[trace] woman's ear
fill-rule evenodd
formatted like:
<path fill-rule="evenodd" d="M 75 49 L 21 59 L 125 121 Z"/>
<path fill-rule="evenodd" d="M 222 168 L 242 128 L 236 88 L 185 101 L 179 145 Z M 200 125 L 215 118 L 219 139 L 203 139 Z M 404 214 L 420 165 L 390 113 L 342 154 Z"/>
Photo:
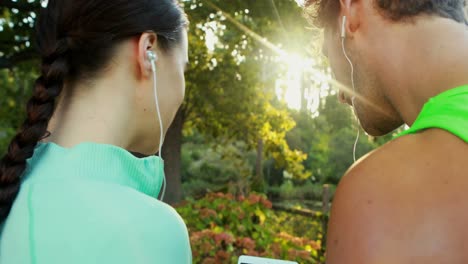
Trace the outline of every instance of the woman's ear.
<path fill-rule="evenodd" d="M 151 77 L 152 72 L 152 68 L 150 59 L 148 58 L 147 51 L 152 51 L 156 54 L 157 40 L 157 35 L 152 32 L 146 32 L 141 35 L 138 41 L 137 52 L 137 60 L 140 76 L 147 78 Z"/>

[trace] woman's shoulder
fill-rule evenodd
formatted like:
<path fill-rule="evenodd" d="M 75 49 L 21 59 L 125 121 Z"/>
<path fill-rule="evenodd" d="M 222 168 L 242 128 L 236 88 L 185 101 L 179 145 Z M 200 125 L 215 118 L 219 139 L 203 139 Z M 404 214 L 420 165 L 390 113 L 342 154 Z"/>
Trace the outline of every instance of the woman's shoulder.
<path fill-rule="evenodd" d="M 151 229 L 156 230 L 163 226 L 166 228 L 187 232 L 184 222 L 174 208 L 154 198 L 129 187 L 117 184 L 113 184 L 97 182 L 92 183 L 86 182 L 76 182 L 68 186 L 61 186 L 58 182 L 56 187 L 51 183 L 45 186 L 37 184 L 32 187 L 32 194 L 34 201 L 31 208 L 36 211 L 41 217 L 46 218 L 51 214 L 59 218 L 65 218 L 72 223 L 77 222 L 82 223 L 97 224 L 101 223 L 109 227 L 115 226 L 117 228 L 127 225 L 133 225 L 132 231 L 142 229 L 146 232 Z"/>
<path fill-rule="evenodd" d="M 190 263 L 191 255 L 188 232 L 183 220 L 173 208 L 166 204 L 133 189 L 123 186 L 97 183 L 93 184 L 76 182 L 73 186 L 65 185 L 61 183 L 35 184 L 24 185 L 6 224 L 2 240 L 6 236 L 21 242 L 16 244 L 29 252 L 35 252 L 38 258 L 49 261 L 51 254 L 57 254 L 56 249 L 61 247 L 60 258 L 61 263 L 72 263 L 66 256 L 73 256 L 83 263 L 95 263 L 98 258 L 103 263 L 152 263 L 156 260 L 164 260 L 168 263 Z M 28 230 L 22 233 L 21 239 L 12 235 L 19 229 Z M 19 248 L 6 250 L 18 252 Z M 81 255 L 85 252 L 89 252 L 87 256 Z M 23 227 L 15 223 L 23 223 Z M 15 221 L 19 219 L 26 221 Z M 2 244 L 8 247 L 7 243 Z"/>

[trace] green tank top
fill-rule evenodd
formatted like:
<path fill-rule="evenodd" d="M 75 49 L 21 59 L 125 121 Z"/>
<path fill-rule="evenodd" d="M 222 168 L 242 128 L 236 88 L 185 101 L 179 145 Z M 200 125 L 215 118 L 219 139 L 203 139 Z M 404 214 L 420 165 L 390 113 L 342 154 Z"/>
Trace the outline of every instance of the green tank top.
<path fill-rule="evenodd" d="M 422 110 L 412 126 L 407 130 L 398 135 L 398 137 L 410 134 L 414 134 L 426 129 L 433 128 L 437 128 L 445 130 L 455 135 L 468 143 L 468 85 L 464 85 L 444 92 L 430 99 L 424 106 Z"/>

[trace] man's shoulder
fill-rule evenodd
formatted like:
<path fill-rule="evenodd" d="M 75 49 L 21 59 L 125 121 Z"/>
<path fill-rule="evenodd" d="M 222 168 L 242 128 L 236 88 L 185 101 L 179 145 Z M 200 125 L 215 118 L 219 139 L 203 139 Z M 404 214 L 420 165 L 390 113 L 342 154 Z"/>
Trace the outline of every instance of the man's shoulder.
<path fill-rule="evenodd" d="M 421 143 L 417 138 L 410 136 L 404 136 L 391 141 L 363 157 L 359 160 L 346 172 L 341 181 L 341 185 L 346 185 L 350 183 L 359 184 L 363 181 L 371 181 L 375 183 L 383 182 L 384 184 L 388 180 L 394 181 L 397 175 L 412 173 L 415 166 L 419 166 L 421 162 L 421 152 L 425 150 L 421 147 Z"/>
<path fill-rule="evenodd" d="M 439 229 L 447 223 L 447 216 L 464 218 L 468 216 L 458 214 L 460 208 L 468 208 L 468 204 L 457 204 L 459 209 L 453 210 L 449 205 L 464 194 L 468 183 L 461 167 L 467 164 L 462 162 L 456 151 L 463 151 L 464 146 L 457 139 L 438 131 L 405 136 L 390 142 L 363 158 L 352 167 L 341 180 L 333 201 L 328 238 L 330 263 L 341 263 L 345 260 L 355 258 L 362 261 L 355 263 L 377 263 L 384 259 L 398 264 L 403 259 L 407 260 L 411 250 L 432 250 L 426 242 L 435 239 L 451 243 L 447 235 L 433 238 L 428 230 Z"/>
<path fill-rule="evenodd" d="M 354 164 L 346 173 L 341 180 L 337 190 L 337 198 L 344 197 L 348 201 L 355 199 L 364 199 L 370 203 L 374 200 L 380 202 L 380 206 L 372 209 L 375 210 L 388 210 L 394 207 L 396 201 L 402 199 L 411 200 L 416 195 L 415 190 L 424 187 L 425 184 L 430 184 L 431 174 L 444 169 L 436 157 L 445 154 L 438 152 L 437 148 L 428 144 L 426 139 L 420 135 L 410 135 L 401 137 L 391 141 L 367 155 Z M 365 206 L 367 211 L 370 207 Z"/>
<path fill-rule="evenodd" d="M 412 157 L 405 149 L 409 143 L 405 139 L 401 138 L 387 144 L 364 157 L 351 167 L 339 183 L 333 202 L 327 238 L 328 263 L 377 263 L 383 259 L 397 263 L 396 255 L 387 255 L 384 249 L 388 247 L 398 247 L 398 245 L 388 245 L 388 242 L 401 240 L 401 232 L 397 229 L 406 226 L 398 221 L 404 213 L 400 210 L 405 202 L 407 194 L 398 186 L 399 179 L 406 177 L 400 173 L 406 170 L 402 168 L 412 161 L 404 159 Z M 400 151 L 404 155 L 397 155 Z M 349 262 L 350 258 L 356 262 Z"/>
<path fill-rule="evenodd" d="M 340 208 L 342 204 L 350 209 L 350 203 L 355 210 L 361 210 L 372 211 L 372 213 L 381 215 L 383 212 L 378 211 L 387 211 L 397 202 L 393 199 L 399 199 L 406 195 L 406 191 L 411 192 L 412 181 L 417 182 L 416 178 L 419 174 L 421 160 L 418 154 L 422 150 L 416 146 L 419 144 L 414 138 L 408 137 L 401 137 L 386 144 L 365 156 L 358 161 L 345 173 L 338 186 L 334 201 L 334 205 Z M 368 206 L 377 202 L 379 206 Z"/>
<path fill-rule="evenodd" d="M 468 145 L 457 137 L 445 131 L 438 129 L 431 129 L 420 133 L 403 136 L 391 141 L 365 156 L 353 165 L 346 173 L 342 180 L 343 185 L 350 183 L 359 184 L 363 181 L 371 181 L 377 184 L 381 184 L 387 188 L 391 182 L 397 184 L 403 182 L 407 185 L 413 181 L 418 184 L 421 184 L 421 178 L 428 182 L 431 175 L 444 172 L 449 167 L 453 168 L 455 164 L 463 166 L 463 161 L 468 153 Z"/>

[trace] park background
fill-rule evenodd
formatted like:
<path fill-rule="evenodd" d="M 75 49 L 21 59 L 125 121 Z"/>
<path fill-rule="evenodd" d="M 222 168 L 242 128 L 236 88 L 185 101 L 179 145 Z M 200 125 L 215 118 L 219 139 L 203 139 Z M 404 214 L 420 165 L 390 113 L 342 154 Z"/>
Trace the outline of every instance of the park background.
<path fill-rule="evenodd" d="M 180 0 L 190 20 L 189 39 L 190 66 L 186 74 L 186 99 L 168 132 L 163 150 L 168 184 L 165 201 L 174 206 L 184 219 L 189 229 L 195 263 L 237 263 L 238 256 L 244 254 L 294 260 L 300 263 L 324 263 L 326 226 L 330 206 L 337 183 L 353 162 L 353 147 L 359 127 L 350 108 L 339 103 L 336 95 L 338 86 L 333 83 L 327 61 L 321 54 L 321 31 L 311 26 L 305 17 L 300 0 Z M 6 151 L 9 141 L 25 118 L 25 108 L 41 63 L 34 49 L 33 27 L 38 9 L 47 1 L 29 0 L 0 0 L 0 155 Z M 367 136 L 361 131 L 356 153 L 358 158 L 387 142 L 394 134 L 378 139 Z"/>

